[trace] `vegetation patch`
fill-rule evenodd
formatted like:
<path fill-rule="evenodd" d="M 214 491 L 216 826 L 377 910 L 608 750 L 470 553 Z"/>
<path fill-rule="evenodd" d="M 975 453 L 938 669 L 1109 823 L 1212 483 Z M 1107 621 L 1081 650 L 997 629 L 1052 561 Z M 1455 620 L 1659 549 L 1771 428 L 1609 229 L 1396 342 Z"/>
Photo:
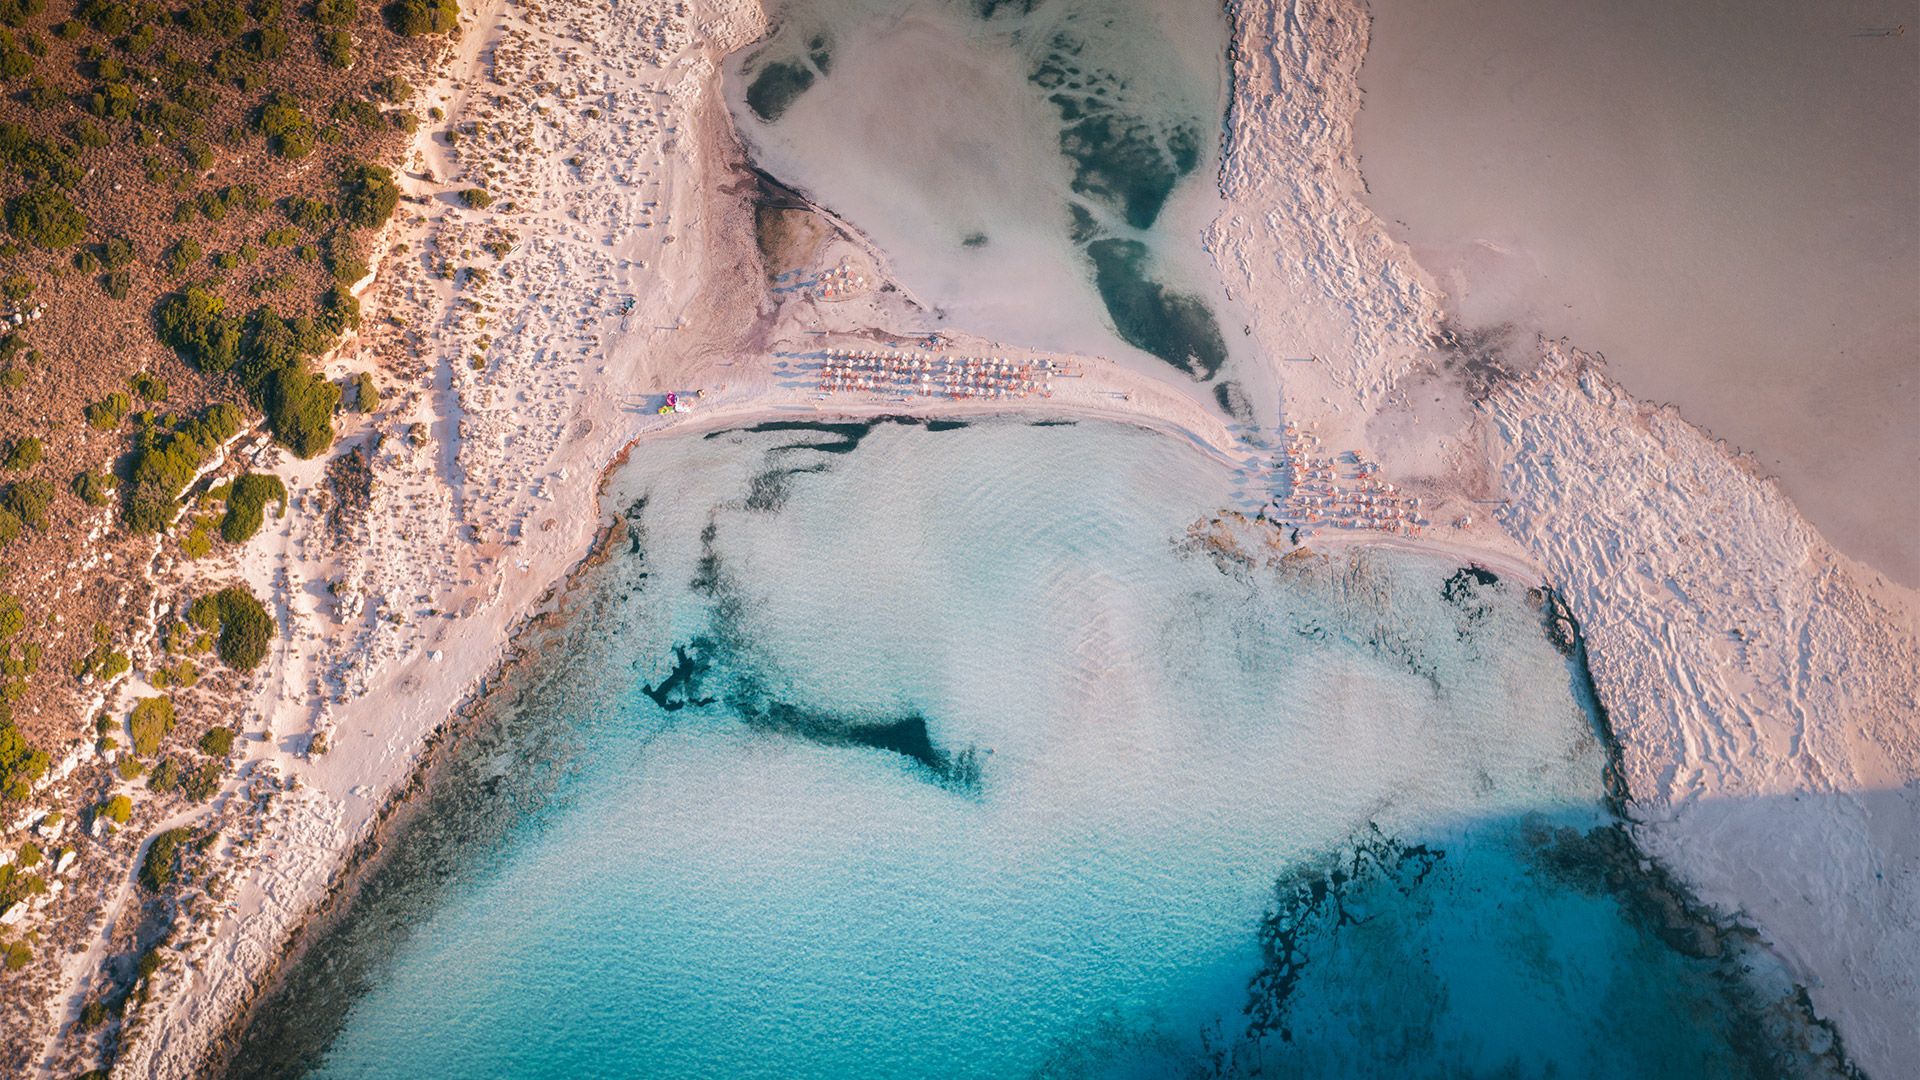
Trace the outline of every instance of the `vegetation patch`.
<path fill-rule="evenodd" d="M 228 496 L 225 516 L 221 524 L 221 537 L 229 543 L 243 543 L 257 533 L 264 520 L 264 507 L 270 501 L 279 503 L 279 514 L 283 516 L 287 507 L 288 493 L 283 481 L 277 475 L 248 473 L 241 476 L 234 483 Z"/>
<path fill-rule="evenodd" d="M 84 411 L 89 425 L 97 430 L 110 431 L 117 429 L 131 410 L 133 405 L 130 396 L 125 392 L 115 391 L 104 398 L 88 405 Z"/>
<path fill-rule="evenodd" d="M 230 728 L 217 725 L 203 734 L 198 745 L 202 751 L 213 757 L 224 758 L 230 755 L 237 734 Z"/>
<path fill-rule="evenodd" d="M 0 705 L 0 711 L 7 715 L 0 719 L 0 797 L 10 801 L 24 801 L 31 794 L 31 784 L 44 776 L 51 762 L 45 751 L 34 748 L 10 719 L 11 706 Z"/>
<path fill-rule="evenodd" d="M 159 892 L 171 883 L 176 875 L 181 854 L 190 844 L 193 835 L 190 829 L 182 827 L 165 831 L 154 838 L 143 861 L 140 876 L 141 884 L 150 891 Z"/>
<path fill-rule="evenodd" d="M 356 162 L 348 165 L 342 177 L 339 213 L 344 220 L 362 228 L 377 228 L 385 224 L 398 204 L 400 193 L 390 170 L 382 166 Z"/>
<path fill-rule="evenodd" d="M 196 626 L 209 632 L 218 631 L 217 651 L 223 661 L 238 671 L 251 671 L 264 660 L 278 625 L 245 585 L 234 585 L 194 601 L 189 610 L 189 619 Z"/>
<path fill-rule="evenodd" d="M 136 434 L 126 488 L 126 523 L 136 533 L 155 533 L 169 526 L 179 512 L 179 498 L 196 475 L 226 441 L 242 429 L 244 419 L 238 407 L 221 402 L 210 407 L 199 417 L 170 428 L 158 424 L 147 426 Z"/>
<path fill-rule="evenodd" d="M 7 201 L 5 209 L 6 222 L 12 233 L 21 240 L 48 249 L 66 248 L 78 243 L 84 238 L 89 222 L 63 192 L 48 187 L 14 196 Z"/>
<path fill-rule="evenodd" d="M 162 738 L 174 727 L 176 719 L 175 708 L 170 698 L 161 696 L 144 698 L 136 703 L 129 717 L 129 732 L 135 752 L 146 757 L 157 755 Z"/>
<path fill-rule="evenodd" d="M 386 8 L 385 13 L 390 26 L 398 33 L 408 37 L 451 32 L 457 27 L 459 12 L 457 0 L 397 0 Z"/>
<path fill-rule="evenodd" d="M 27 470 L 40 463 L 44 458 L 44 442 L 39 438 L 30 436 L 15 439 L 10 444 L 1 464 L 9 471 L 19 472 Z"/>

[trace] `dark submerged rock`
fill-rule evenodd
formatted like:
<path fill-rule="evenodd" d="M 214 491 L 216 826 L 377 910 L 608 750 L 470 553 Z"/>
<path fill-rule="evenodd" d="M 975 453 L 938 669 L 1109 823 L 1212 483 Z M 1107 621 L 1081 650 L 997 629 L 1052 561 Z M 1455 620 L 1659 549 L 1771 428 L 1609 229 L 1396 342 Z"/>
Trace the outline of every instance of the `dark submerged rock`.
<path fill-rule="evenodd" d="M 1226 348 L 1215 318 L 1198 296 L 1173 291 L 1147 276 L 1147 246 L 1135 240 L 1107 239 L 1090 243 L 1086 249 L 1095 266 L 1095 284 L 1121 338 L 1199 379 L 1213 378 L 1226 359 Z"/>

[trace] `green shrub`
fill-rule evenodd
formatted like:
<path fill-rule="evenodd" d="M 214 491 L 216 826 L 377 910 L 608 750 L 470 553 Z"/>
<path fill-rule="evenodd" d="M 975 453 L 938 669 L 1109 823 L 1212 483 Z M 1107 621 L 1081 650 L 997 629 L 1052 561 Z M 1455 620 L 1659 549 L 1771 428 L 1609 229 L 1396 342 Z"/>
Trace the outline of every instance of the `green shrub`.
<path fill-rule="evenodd" d="M 123 300 L 129 295 L 131 284 L 131 275 L 126 271 L 112 271 L 102 275 L 100 282 L 102 290 L 111 298 L 117 300 Z"/>
<path fill-rule="evenodd" d="M 85 20 L 98 32 L 108 37 L 116 37 L 127 32 L 131 27 L 133 19 L 132 9 L 121 0 L 86 0 L 75 9 L 75 16 Z"/>
<path fill-rule="evenodd" d="M 32 950 L 28 943 L 22 941 L 0 946 L 0 952 L 4 952 L 4 965 L 7 971 L 16 971 L 26 966 L 32 959 Z"/>
<path fill-rule="evenodd" d="M 126 392 L 115 391 L 99 401 L 89 404 L 85 409 L 85 415 L 89 425 L 98 430 L 111 431 L 118 428 L 133 406 L 130 396 Z"/>
<path fill-rule="evenodd" d="M 6 459 L 2 461 L 8 470 L 14 473 L 35 467 L 46 454 L 46 444 L 30 434 L 21 438 L 15 438 L 6 451 Z"/>
<path fill-rule="evenodd" d="M 295 196 L 283 201 L 283 212 L 292 223 L 300 228 L 311 230 L 320 228 L 332 220 L 335 214 L 334 207 L 318 200 L 301 196 Z M 295 233 L 279 246 L 289 246 L 299 239 Z"/>
<path fill-rule="evenodd" d="M 214 757 L 224 758 L 230 755 L 236 734 L 233 730 L 224 726 L 216 726 L 209 729 L 200 739 L 199 744 L 202 751 Z"/>
<path fill-rule="evenodd" d="M 285 30 L 276 25 L 263 25 L 248 33 L 244 40 L 243 47 L 250 56 L 257 61 L 268 62 L 278 59 L 286 54 L 289 43 L 288 35 Z"/>
<path fill-rule="evenodd" d="M 34 60 L 30 52 L 20 47 L 10 30 L 0 29 L 0 78 L 12 81 L 25 78 L 32 74 L 34 67 Z"/>
<path fill-rule="evenodd" d="M 177 513 L 179 497 L 199 469 L 225 441 L 243 428 L 243 418 L 238 408 L 223 402 L 209 407 L 201 416 L 170 431 L 158 428 L 137 433 L 126 493 L 128 526 L 136 532 L 155 532 L 170 525 Z"/>
<path fill-rule="evenodd" d="M 322 297 L 321 326 L 329 336 L 336 336 L 360 324 L 361 311 L 359 301 L 346 286 L 336 283 Z"/>
<path fill-rule="evenodd" d="M 270 501 L 279 502 L 281 515 L 285 512 L 288 495 L 285 485 L 276 475 L 247 473 L 236 480 L 228 497 L 225 516 L 221 524 L 221 535 L 228 543 L 243 543 L 257 533 L 264 520 L 264 505 Z"/>
<path fill-rule="evenodd" d="M 129 719 L 129 731 L 135 752 L 143 756 L 150 757 L 157 754 L 162 737 L 172 729 L 176 719 L 174 706 L 170 698 L 158 696 L 140 699 L 134 706 Z"/>
<path fill-rule="evenodd" d="M 277 370 L 268 380 L 262 402 L 269 426 L 276 440 L 300 457 L 310 459 L 324 452 L 331 446 L 333 438 L 331 419 L 340 402 L 341 390 L 330 381 L 301 368 L 291 367 Z"/>
<path fill-rule="evenodd" d="M 0 639 L 10 638 L 22 632 L 26 625 L 26 615 L 23 607 L 18 599 L 9 595 L 0 595 Z"/>
<path fill-rule="evenodd" d="M 190 841 L 192 834 L 188 828 L 175 828 L 162 833 L 153 839 L 144 858 L 140 875 L 141 882 L 149 890 L 157 892 L 169 885 L 177 871 L 177 861 L 182 850 Z"/>
<path fill-rule="evenodd" d="M 402 104 L 413 96 L 414 89 L 407 80 L 396 74 L 374 84 L 372 90 L 392 104 Z"/>
<path fill-rule="evenodd" d="M 47 510 L 51 507 L 54 496 L 54 485 L 48 480 L 24 480 L 7 485 L 4 492 L 0 492 L 0 509 L 26 526 L 37 529 L 44 528 Z"/>
<path fill-rule="evenodd" d="M 181 154 L 191 169 L 200 173 L 210 172 L 216 163 L 216 157 L 211 147 L 203 142 L 194 141 L 184 144 L 181 148 Z"/>
<path fill-rule="evenodd" d="M 352 33 L 345 29 L 324 30 L 317 39 L 317 49 L 322 58 L 332 67 L 343 70 L 350 68 L 354 62 Z"/>
<path fill-rule="evenodd" d="M 141 371 L 130 377 L 128 383 L 130 390 L 144 401 L 153 402 L 165 402 L 169 395 L 169 387 L 164 381 L 146 371 Z"/>
<path fill-rule="evenodd" d="M 109 1015 L 109 1010 L 105 1003 L 98 1000 L 88 1002 L 82 1009 L 79 1018 L 81 1028 L 85 1030 L 91 1030 L 99 1027 L 106 1022 Z"/>
<path fill-rule="evenodd" d="M 358 98 L 344 97 L 335 101 L 329 112 L 330 118 L 341 124 L 353 123 L 364 129 L 373 129 L 382 126 L 382 113 L 378 106 L 371 101 Z"/>
<path fill-rule="evenodd" d="M 218 651 L 222 660 L 237 670 L 252 671 L 264 659 L 277 629 L 275 622 L 245 585 L 235 585 L 196 600 L 189 609 L 189 620 L 204 629 L 219 628 Z"/>
<path fill-rule="evenodd" d="M 44 456 L 44 443 L 37 437 L 29 436 L 15 439 L 10 445 L 3 462 L 5 468 L 10 471 L 23 471 L 40 463 Z"/>
<path fill-rule="evenodd" d="M 45 0 L 0 0 L 0 22 L 11 27 L 21 27 L 31 18 L 45 12 Z"/>
<path fill-rule="evenodd" d="M 172 276 L 183 276 L 204 258 L 204 249 L 197 239 L 189 236 L 181 238 L 168 248 L 162 258 L 163 268 Z"/>
<path fill-rule="evenodd" d="M 162 343 L 174 349 L 186 361 L 201 370 L 210 373 L 223 372 L 232 368 L 239 354 L 240 333 L 235 321 L 224 314 L 224 302 L 220 297 L 197 286 L 189 286 L 184 291 L 164 296 L 155 309 L 156 332 Z"/>
<path fill-rule="evenodd" d="M 239 33 L 246 25 L 247 15 L 239 0 L 189 0 L 185 8 L 176 14 L 180 24 L 191 33 L 198 36 L 216 36 L 222 38 L 230 38 Z"/>
<path fill-rule="evenodd" d="M 177 762 L 169 758 L 158 763 L 149 777 L 147 786 L 150 790 L 164 793 L 172 790 L 178 786 L 180 771 Z"/>
<path fill-rule="evenodd" d="M 271 150 L 282 158 L 297 159 L 307 156 L 315 148 L 317 135 L 311 120 L 301 110 L 299 100 L 286 92 L 276 92 L 255 112 L 254 129 L 267 138 Z"/>
<path fill-rule="evenodd" d="M 364 278 L 369 271 L 369 267 L 353 234 L 345 231 L 337 231 L 327 240 L 325 262 L 337 283 L 349 285 Z"/>
<path fill-rule="evenodd" d="M 145 771 L 144 765 L 131 755 L 123 755 L 116 761 L 116 770 L 119 777 L 123 780 L 131 781 L 140 777 Z"/>
<path fill-rule="evenodd" d="M 197 560 L 205 557 L 212 552 L 212 536 L 203 525 L 196 523 L 180 538 L 180 548 L 183 555 L 190 560 Z"/>
<path fill-rule="evenodd" d="M 156 679 L 163 677 L 169 685 L 187 688 L 196 685 L 199 678 L 198 669 L 190 659 L 183 658 L 170 667 L 158 670 L 154 674 Z"/>
<path fill-rule="evenodd" d="M 361 371 L 352 380 L 354 407 L 359 413 L 372 413 L 380 407 L 381 398 L 373 377 L 369 372 Z"/>
<path fill-rule="evenodd" d="M 398 204 L 399 192 L 391 171 L 382 166 L 353 162 L 343 173 L 340 213 L 344 219 L 357 226 L 375 228 L 384 224 Z"/>
<path fill-rule="evenodd" d="M 30 784 L 45 775 L 51 760 L 46 752 L 33 747 L 10 719 L 0 719 L 0 798 L 21 802 L 31 795 Z"/>
<path fill-rule="evenodd" d="M 99 812 L 103 816 L 110 820 L 123 825 L 129 822 L 132 810 L 132 804 L 130 798 L 124 794 L 117 794 L 103 804 Z"/>
<path fill-rule="evenodd" d="M 23 125 L 0 121 L 0 163 L 4 163 L 14 180 L 31 187 L 48 187 L 71 188 L 80 182 L 84 172 L 72 152 L 58 140 L 36 134 Z"/>
<path fill-rule="evenodd" d="M 385 9 L 386 18 L 393 29 L 404 36 L 415 36 L 450 32 L 457 26 L 459 11 L 457 0 L 396 0 Z"/>
<path fill-rule="evenodd" d="M 102 265 L 110 270 L 121 269 L 131 264 L 136 256 L 136 252 L 130 240 L 122 237 L 111 237 L 98 246 L 98 252 Z"/>
<path fill-rule="evenodd" d="M 484 209 L 490 206 L 493 200 L 491 195 L 482 188 L 467 188 L 459 192 L 459 197 L 464 204 L 470 208 L 479 209 Z"/>
<path fill-rule="evenodd" d="M 63 193 L 49 188 L 42 188 L 15 196 L 7 201 L 5 211 L 7 224 L 15 236 L 26 242 L 48 249 L 65 248 L 81 241 L 88 226 L 88 221 Z"/>
<path fill-rule="evenodd" d="M 216 761 L 208 761 L 202 763 L 195 769 L 181 778 L 181 790 L 193 801 L 205 801 L 218 791 L 222 772 L 221 763 Z"/>
<path fill-rule="evenodd" d="M 299 367 L 302 357 L 302 340 L 294 325 L 281 318 L 272 308 L 262 305 L 250 312 L 244 320 L 241 331 L 239 357 L 235 370 L 243 387 L 257 402 L 263 396 L 269 378 L 283 369 Z"/>
<path fill-rule="evenodd" d="M 68 97 L 55 87 L 37 78 L 29 79 L 28 88 L 22 93 L 21 98 L 29 107 L 36 111 L 44 111 L 66 103 Z"/>
<path fill-rule="evenodd" d="M 90 506 L 101 507 L 109 505 L 112 501 L 115 484 L 114 478 L 108 474 L 90 471 L 77 474 L 71 487 L 75 494 Z"/>

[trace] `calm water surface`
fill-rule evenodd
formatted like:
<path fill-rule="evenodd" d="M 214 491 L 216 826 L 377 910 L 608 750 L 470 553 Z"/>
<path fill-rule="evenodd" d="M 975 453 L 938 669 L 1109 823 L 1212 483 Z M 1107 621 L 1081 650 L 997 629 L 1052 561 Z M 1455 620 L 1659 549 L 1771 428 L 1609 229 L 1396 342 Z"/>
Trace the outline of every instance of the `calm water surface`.
<path fill-rule="evenodd" d="M 1380 553 L 1255 567 L 1215 558 L 1186 540 L 1186 527 L 1230 495 L 1219 468 L 1174 440 L 1118 426 L 793 425 L 649 443 L 616 484 L 631 536 L 591 578 L 571 623 L 448 756 L 438 781 L 365 889 L 255 1019 L 235 1074 L 334 1076 L 992 1077 L 1314 1075 L 1749 1076 L 1820 1036 L 1796 1025 L 1775 966 L 1675 947 L 1641 917 L 1650 901 L 1601 799 L 1606 753 L 1525 588 L 1420 556 Z"/>
<path fill-rule="evenodd" d="M 1605 354 L 1611 371 L 1639 398 L 1677 404 L 1684 416 L 1757 457 L 1836 547 L 1909 585 L 1920 585 L 1920 486 L 1908 480 L 1920 466 L 1920 118 L 1920 1 L 1805 3 L 1794 0 L 1371 0 L 1373 41 L 1361 75 L 1367 98 L 1355 128 L 1371 202 L 1450 292 L 1450 305 L 1469 325 L 1513 324 L 1522 343 L 1538 331 Z"/>

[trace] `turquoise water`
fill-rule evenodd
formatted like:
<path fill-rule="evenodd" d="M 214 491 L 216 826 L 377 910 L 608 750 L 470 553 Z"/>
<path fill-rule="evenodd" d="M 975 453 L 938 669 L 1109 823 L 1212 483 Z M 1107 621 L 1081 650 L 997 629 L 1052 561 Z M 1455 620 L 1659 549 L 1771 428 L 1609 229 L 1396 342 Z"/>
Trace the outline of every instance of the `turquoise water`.
<path fill-rule="evenodd" d="M 1602 805 L 1606 752 L 1525 588 L 1415 554 L 1241 562 L 1189 541 L 1186 529 L 1229 496 L 1224 471 L 1176 441 L 1127 427 L 1004 423 L 796 425 L 648 443 L 615 484 L 631 533 L 586 584 L 572 618 L 453 752 L 377 871 L 252 1022 L 234 1074 L 340 1076 L 991 1077 L 1316 1075 L 1729 1076 L 1808 1073 L 1822 1036 L 1800 1024 L 1776 965 L 1646 915 L 1665 901 Z"/>

